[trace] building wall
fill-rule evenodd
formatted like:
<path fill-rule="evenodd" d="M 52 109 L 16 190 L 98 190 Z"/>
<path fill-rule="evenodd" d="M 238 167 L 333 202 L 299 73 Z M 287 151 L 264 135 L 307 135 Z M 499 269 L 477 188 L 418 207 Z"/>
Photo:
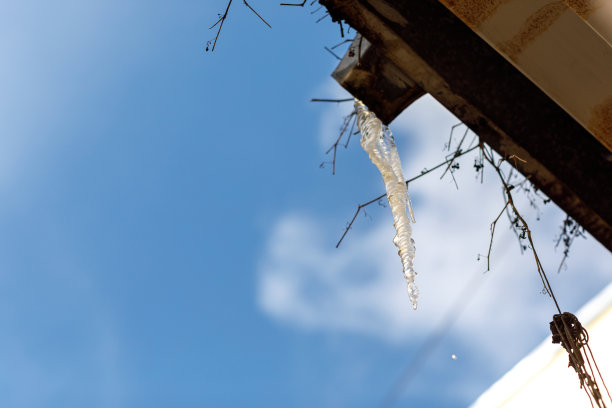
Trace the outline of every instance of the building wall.
<path fill-rule="evenodd" d="M 476 408 L 507 407 L 591 407 L 590 402 L 584 390 L 580 389 L 578 376 L 572 368 L 568 368 L 568 355 L 559 344 L 552 344 L 550 336 L 477 399 L 471 407 Z M 612 385 L 612 283 L 578 311 L 577 316 L 589 333 L 590 339 L 589 343 L 601 372 L 610 390 Z M 603 384 L 599 383 L 604 394 Z M 609 399 L 603 400 L 609 405 Z"/>

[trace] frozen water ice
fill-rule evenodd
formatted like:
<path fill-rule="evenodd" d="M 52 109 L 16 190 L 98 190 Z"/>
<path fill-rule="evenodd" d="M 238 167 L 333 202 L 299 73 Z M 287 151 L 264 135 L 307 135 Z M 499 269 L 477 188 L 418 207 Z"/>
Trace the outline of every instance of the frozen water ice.
<path fill-rule="evenodd" d="M 418 289 L 414 281 L 417 272 L 412 268 L 416 249 L 414 243 L 410 221 L 414 221 L 414 216 L 401 166 L 399 155 L 391 131 L 378 119 L 374 113 L 369 111 L 362 102 L 356 99 L 355 104 L 357 115 L 357 125 L 361 135 L 361 146 L 367 152 L 372 163 L 376 165 L 382 175 L 386 190 L 388 200 L 393 216 L 396 233 L 393 242 L 398 249 L 398 253 L 402 262 L 404 275 L 408 285 L 408 293 L 414 309 L 417 307 Z M 406 211 L 408 207 L 410 218 Z"/>

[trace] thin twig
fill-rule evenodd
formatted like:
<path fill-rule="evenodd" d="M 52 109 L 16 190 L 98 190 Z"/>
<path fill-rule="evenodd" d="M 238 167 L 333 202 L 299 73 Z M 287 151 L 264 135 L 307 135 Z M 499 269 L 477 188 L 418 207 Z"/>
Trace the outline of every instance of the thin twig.
<path fill-rule="evenodd" d="M 447 149 L 450 153 L 450 149 L 453 135 L 455 128 L 460 127 L 458 126 L 464 125 L 463 122 L 459 122 L 451 127 L 451 128 L 449 136 L 449 140 L 446 146 Z"/>
<path fill-rule="evenodd" d="M 509 209 L 506 205 L 506 214 L 509 222 L 510 228 L 516 236 L 518 244 L 519 244 L 519 249 L 522 255 L 527 248 L 523 243 L 521 240 L 521 236 L 518 232 L 517 227 L 515 224 L 517 224 L 517 220 L 513 219 L 511 213 L 511 209 Z M 505 201 L 506 198 L 504 192 L 502 192 L 502 194 Z"/>
<path fill-rule="evenodd" d="M 212 25 L 209 29 L 211 29 L 218 25 L 220 26 L 215 37 L 212 47 L 212 52 L 214 52 L 216 45 L 217 41 L 219 37 L 224 23 L 227 18 L 231 4 L 232 4 L 233 0 L 229 0 L 225 11 L 216 23 Z M 265 24 L 270 28 L 272 28 L 270 24 L 245 0 L 243 0 L 244 4 Z M 209 40 L 206 47 L 206 51 L 208 51 L 210 42 Z"/>
<path fill-rule="evenodd" d="M 458 168 L 458 163 L 455 167 L 454 160 L 454 155 L 452 160 L 449 162 L 447 167 L 441 176 L 440 179 L 442 179 L 446 173 L 450 170 L 450 173 L 453 181 L 457 190 L 459 189 L 458 184 L 454 176 L 454 172 L 455 168 Z M 455 151 L 461 151 L 461 147 L 469 131 L 469 129 L 466 125 L 466 130 Z M 452 129 L 451 131 L 451 135 L 449 138 L 449 142 L 448 146 L 450 150 L 450 148 L 452 136 Z"/>
<path fill-rule="evenodd" d="M 226 19 L 231 5 L 233 0 L 229 0 L 228 4 L 224 13 L 220 19 L 212 26 L 209 28 L 211 29 L 220 23 L 220 25 L 213 44 L 212 51 L 214 52 L 215 47 L 219 36 L 223 25 Z"/>
<path fill-rule="evenodd" d="M 337 55 L 330 49 L 326 46 L 325 45 L 324 49 L 334 56 L 336 59 L 341 60 L 341 58 Z"/>
<path fill-rule="evenodd" d="M 517 218 L 512 219 L 511 209 L 506 206 L 506 214 L 509 222 L 510 228 L 515 235 L 516 236 L 520 251 L 522 255 L 527 247 L 523 244 L 522 239 L 524 239 L 524 231 L 519 235 L 518 229 L 519 227 Z M 514 168 L 511 168 L 507 177 L 506 178 L 506 183 L 509 185 L 511 190 L 514 189 L 514 191 L 520 191 L 522 187 L 527 181 L 530 176 L 526 177 L 518 184 L 510 185 L 510 181 L 514 175 Z M 508 201 L 503 188 L 501 193 L 503 197 L 504 201 Z"/>
<path fill-rule="evenodd" d="M 305 4 L 307 0 L 305 0 L 301 3 L 280 3 L 281 6 L 291 6 L 304 7 Z"/>
<path fill-rule="evenodd" d="M 359 131 L 355 131 L 355 133 L 353 133 L 353 131 L 357 121 L 357 115 L 355 115 L 354 119 L 353 119 L 350 131 L 349 131 L 347 139 L 344 145 L 344 148 L 348 148 L 348 145 L 350 141 L 353 134 L 355 134 L 359 133 Z"/>
<path fill-rule="evenodd" d="M 562 241 L 565 247 L 563 252 L 564 254 L 558 268 L 557 273 L 561 273 L 560 272 L 566 261 L 569 256 L 569 252 L 572 245 L 576 237 L 580 236 L 585 237 L 584 233 L 584 229 L 574 220 L 573 220 L 568 214 L 563 222 L 560 234 L 555 245 L 555 250 Z"/>
<path fill-rule="evenodd" d="M 501 158 L 498 164 L 495 164 L 495 160 L 492 153 L 487 152 L 481 143 L 481 150 L 486 161 L 490 163 L 498 175 L 503 185 L 507 200 L 506 205 L 510 206 L 515 216 L 522 226 L 530 245 L 535 261 L 538 273 L 544 286 L 544 289 L 553 300 L 558 311 L 562 313 L 549 281 L 544 270 L 538 255 L 527 223 L 518 210 L 514 203 L 511 191 L 512 187 L 507 182 L 500 168 L 505 160 Z"/>
<path fill-rule="evenodd" d="M 489 248 L 489 259 L 490 255 L 495 225 L 506 208 L 510 207 L 515 217 L 514 223 L 521 224 L 521 238 L 527 238 L 536 264 L 536 268 L 544 286 L 544 290 L 552 299 L 559 314 L 554 316 L 550 326 L 553 333 L 553 343 L 561 343 L 568 353 L 570 361 L 570 366 L 574 368 L 578 375 L 581 387 L 585 389 L 591 405 L 595 402 L 599 408 L 605 407 L 596 379 L 593 366 L 597 367 L 593 356 L 592 360 L 587 353 L 582 351 L 582 347 L 586 346 L 590 352 L 588 345 L 588 333 L 580 324 L 577 318 L 569 313 L 562 313 L 560 307 L 536 250 L 529 226 L 516 207 L 513 199 L 512 191 L 516 186 L 509 184 L 514 171 L 509 172 L 508 177 L 504 177 L 501 165 L 512 158 L 516 169 L 519 161 L 525 162 L 515 154 L 507 158 L 501 158 L 496 165 L 493 152 L 487 151 L 481 142 L 480 147 L 483 157 L 493 168 L 497 174 L 503 186 L 506 202 L 502 210 L 493 223 L 491 241 Z M 598 369 L 599 376 L 607 392 L 607 387 Z M 588 365 L 589 369 L 586 368 L 585 360 Z M 563 327 L 561 329 L 558 319 Z"/>
<path fill-rule="evenodd" d="M 347 39 L 343 41 L 342 41 L 339 43 L 331 47 L 332 50 L 348 42 L 351 42 L 355 39 Z"/>
<path fill-rule="evenodd" d="M 329 16 L 329 12 L 326 12 L 323 16 L 316 21 L 316 23 L 319 23 L 320 22 L 328 16 Z"/>
<path fill-rule="evenodd" d="M 210 27 L 208 28 L 210 29 L 214 28 L 214 27 L 222 21 L 223 21 L 223 17 L 221 16 L 217 22 Z"/>
<path fill-rule="evenodd" d="M 324 99 L 315 98 L 311 99 L 311 102 L 337 102 L 335 103 L 349 102 L 354 100 L 354 98 L 338 99 Z"/>
<path fill-rule="evenodd" d="M 350 114 L 345 117 L 338 137 L 332 145 L 326 152 L 326 154 L 333 150 L 332 171 L 332 175 L 335 175 L 335 169 L 337 149 L 340 142 L 347 129 L 353 118 L 356 118 L 356 112 L 354 109 Z M 351 133 L 353 128 L 351 126 Z M 350 139 L 350 133 L 349 136 Z"/>
<path fill-rule="evenodd" d="M 463 142 L 469 131 L 469 128 L 466 127 L 466 130 L 456 149 L 456 151 L 459 151 Z M 441 180 L 451 167 L 454 161 L 454 157 L 453 155 L 453 160 L 450 161 L 447 167 L 441 176 L 440 178 Z M 449 147 L 450 149 L 450 144 L 451 142 L 449 138 Z M 451 172 L 452 174 L 452 169 Z"/>
<path fill-rule="evenodd" d="M 491 226 L 491 234 L 490 243 L 487 256 L 487 271 L 490 271 L 490 259 L 493 241 L 496 225 L 502 215 L 510 203 L 507 200 L 506 203 L 498 215 L 492 223 Z"/>
<path fill-rule="evenodd" d="M 258 17 L 270 28 L 272 28 L 270 24 L 256 11 L 248 4 L 246 0 L 243 0 L 244 4 Z"/>
<path fill-rule="evenodd" d="M 311 15 L 313 15 L 317 13 L 317 12 L 323 8 L 323 6 L 319 6 L 319 7 L 315 9 L 316 10 L 310 12 Z"/>

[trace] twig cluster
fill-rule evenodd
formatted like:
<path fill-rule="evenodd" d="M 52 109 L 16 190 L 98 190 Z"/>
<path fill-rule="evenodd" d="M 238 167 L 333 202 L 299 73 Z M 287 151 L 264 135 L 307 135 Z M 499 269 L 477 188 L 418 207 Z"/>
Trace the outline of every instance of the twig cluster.
<path fill-rule="evenodd" d="M 316 24 L 322 21 L 326 18 L 331 16 L 330 12 L 326 9 L 324 5 L 319 6 L 309 13 L 313 16 L 323 10 L 323 15 L 316 20 Z M 325 50 L 338 60 L 341 60 L 341 57 L 333 51 L 338 47 L 342 45 L 353 41 L 355 39 L 346 39 L 335 45 L 330 47 L 324 46 Z M 344 24 L 346 24 L 343 20 L 339 19 L 339 20 L 332 18 L 332 22 L 338 23 L 341 38 L 345 38 L 345 31 Z M 304 8 L 306 6 L 307 0 L 302 1 L 304 2 L 298 3 L 280 3 L 281 6 L 287 6 L 300 7 Z M 318 0 L 311 0 L 309 4 L 312 7 Z M 346 33 L 350 33 L 351 27 L 347 24 L 348 28 Z M 350 51 L 350 53 L 354 53 L 354 51 Z"/>
<path fill-rule="evenodd" d="M 343 145 L 346 149 L 351 140 L 351 136 L 359 132 L 354 132 L 354 128 L 356 123 L 357 115 L 355 110 L 354 110 L 343 118 L 343 122 L 340 128 L 339 134 L 337 138 L 330 148 L 326 151 L 326 155 L 333 151 L 332 164 L 332 175 L 335 175 L 336 162 L 337 152 L 338 146 L 341 145 L 342 140 L 345 134 L 347 135 L 346 140 Z M 325 167 L 326 162 L 322 162 L 320 165 L 321 168 Z"/>
<path fill-rule="evenodd" d="M 572 245 L 576 237 L 581 237 L 586 239 L 585 231 L 583 227 L 574 220 L 568 215 L 567 215 L 561 227 L 561 231 L 556 241 L 555 248 L 557 248 L 562 243 L 564 248 L 563 253 L 563 257 L 558 268 L 557 273 L 559 273 L 565 264 L 566 261 L 569 256 L 569 252 Z"/>
<path fill-rule="evenodd" d="M 505 198 L 505 203 L 502 210 L 492 225 L 491 241 L 487 258 L 488 270 L 490 269 L 490 256 L 492 243 L 494 236 L 495 224 L 506 208 L 509 208 L 515 217 L 517 225 L 521 232 L 521 236 L 527 239 L 536 263 L 536 267 L 543 284 L 544 290 L 553 300 L 558 311 L 561 313 L 561 310 L 555 297 L 536 250 L 532 238 L 531 231 L 527 223 L 516 207 L 512 193 L 514 187 L 503 174 L 502 164 L 508 160 L 522 160 L 517 156 L 513 155 L 507 158 L 501 158 L 496 162 L 493 151 L 490 147 L 488 149 L 481 141 L 480 149 L 484 158 L 496 172 L 502 185 Z"/>
<path fill-rule="evenodd" d="M 227 5 L 224 12 L 218 14 L 218 20 L 208 29 L 212 29 L 218 26 L 218 29 L 214 39 L 208 40 L 206 43 L 205 51 L 214 51 L 222 29 L 225 22 L 228 16 L 233 0 L 228 0 Z M 355 39 L 346 39 L 335 45 L 330 47 L 324 46 L 324 49 L 337 59 L 341 60 L 340 56 L 334 52 L 335 48 L 352 41 Z M 309 13 L 313 16 L 323 9 L 323 15 L 316 20 L 316 24 L 322 21 L 327 17 L 330 16 L 330 12 L 322 5 L 321 5 Z M 270 28 L 272 28 L 270 24 L 245 0 L 243 0 L 244 5 L 251 11 L 266 25 Z M 300 3 L 280 3 L 280 6 L 291 6 L 304 8 L 309 0 L 305 0 Z M 345 38 L 345 30 L 344 26 L 345 22 L 341 20 L 336 20 L 332 18 L 332 21 L 338 23 L 340 31 L 341 38 Z M 312 7 L 318 0 L 311 0 L 309 4 Z M 349 51 L 351 56 L 355 54 L 351 47 Z M 351 27 L 347 25 L 348 27 L 347 33 L 351 31 Z M 361 39 L 359 45 L 359 49 L 361 49 Z M 362 54 L 359 51 L 359 56 Z"/>
<path fill-rule="evenodd" d="M 456 154 L 452 154 L 452 158 L 449 162 L 448 165 L 440 177 L 441 181 L 447 173 L 450 173 L 453 181 L 457 189 L 460 189 L 454 176 L 454 172 L 460 168 L 459 163 L 455 162 Z M 461 123 L 452 126 L 450 134 L 448 143 L 444 146 L 449 152 L 452 144 L 454 130 L 459 126 L 463 124 Z M 459 142 L 455 152 L 461 151 L 461 148 L 469 132 L 469 128 L 466 126 L 465 132 Z"/>
<path fill-rule="evenodd" d="M 223 26 L 228 16 L 230 8 L 232 4 L 233 0 L 229 0 L 226 7 L 224 14 L 218 14 L 218 20 L 208 29 L 212 29 L 218 25 L 219 26 L 214 40 L 207 41 L 206 46 L 206 51 L 214 51 Z M 266 25 L 270 28 L 272 28 L 270 24 L 245 0 L 243 0 L 244 5 L 248 8 Z M 212 48 L 210 47 L 212 42 Z"/>
<path fill-rule="evenodd" d="M 535 248 L 530 228 L 516 207 L 511 191 L 516 187 L 508 182 L 509 177 L 505 177 L 501 168 L 503 163 L 514 159 L 516 167 L 516 160 L 523 160 L 514 155 L 496 161 L 492 149 L 488 148 L 481 141 L 480 146 L 483 158 L 493 167 L 503 186 L 505 201 L 504 207 L 492 224 L 491 231 L 491 238 L 487 260 L 489 270 L 491 249 L 495 230 L 495 226 L 501 215 L 507 208 L 511 210 L 521 231 L 521 238 L 527 240 L 535 261 L 537 271 L 543 283 L 544 290 L 553 300 L 558 313 L 553 316 L 553 320 L 550 325 L 553 336 L 553 343 L 561 343 L 568 353 L 571 365 L 578 374 L 581 388 L 585 390 L 592 406 L 596 406 L 601 408 L 606 406 L 595 375 L 594 366 L 596 370 L 600 380 L 607 392 L 608 396 L 612 401 L 606 385 L 600 373 L 591 350 L 588 344 L 588 334 L 574 315 L 562 312 Z"/>
<path fill-rule="evenodd" d="M 453 153 L 446 157 L 445 161 L 406 181 L 407 184 L 441 167 L 446 166 L 441 178 L 459 168 L 457 158 L 477 149 L 479 153 L 474 162 L 476 172 L 482 183 L 485 163 L 490 165 L 501 182 L 504 204 L 501 210 L 491 224 L 491 235 L 487 257 L 487 271 L 490 270 L 492 246 L 497 225 L 503 214 L 507 215 L 511 228 L 517 236 L 522 252 L 529 249 L 533 256 L 537 271 L 543 285 L 543 290 L 553 301 L 558 313 L 554 315 L 550 325 L 553 335 L 553 342 L 562 344 L 568 353 L 571 367 L 577 372 L 581 386 L 587 394 L 592 406 L 605 407 L 604 398 L 597 380 L 602 384 L 608 396 L 612 400 L 588 343 L 588 334 L 574 315 L 562 312 L 560 307 L 536 250 L 529 225 L 516 206 L 513 194 L 517 192 L 524 192 L 531 206 L 538 210 L 537 200 L 547 204 L 550 200 L 539 193 L 538 189 L 532 185 L 528 177 L 521 180 L 515 180 L 518 176 L 514 170 L 523 159 L 515 155 L 496 159 L 493 150 L 480 141 L 474 146 L 472 141 L 466 150 L 461 150 L 469 130 L 465 130 Z M 563 266 L 573 241 L 578 236 L 585 237 L 583 228 L 567 215 L 555 246 L 564 245 L 564 256 L 559 269 Z M 382 194 L 358 206 L 352 218 L 348 223 L 336 247 L 340 245 L 348 233 L 360 212 L 365 212 L 365 207 L 377 202 L 380 204 L 386 195 Z M 390 406 L 398 394 L 398 390 L 394 389 L 384 403 Z M 453 131 L 461 124 L 453 126 L 446 148 L 449 152 L 453 139 Z M 507 162 L 514 165 L 506 175 L 501 166 Z M 342 100 L 329 100 L 337 103 Z M 343 128 L 347 127 L 346 118 Z M 333 147 L 339 143 L 340 137 Z"/>

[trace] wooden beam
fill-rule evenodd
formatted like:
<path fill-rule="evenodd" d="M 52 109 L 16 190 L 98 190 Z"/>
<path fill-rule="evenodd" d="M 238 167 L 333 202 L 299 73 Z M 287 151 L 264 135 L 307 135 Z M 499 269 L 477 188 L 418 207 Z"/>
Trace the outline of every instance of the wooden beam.
<path fill-rule="evenodd" d="M 543 92 L 439 2 L 434 0 L 405 1 L 401 0 L 319 0 L 327 8 L 333 19 L 343 19 L 368 39 L 381 55 L 391 61 L 421 88 L 433 96 L 504 157 L 515 154 L 527 161 L 518 165 L 518 169 L 607 248 L 612 249 L 612 156 L 608 150 Z M 361 87 L 355 97 L 367 101 L 369 89 Z"/>

